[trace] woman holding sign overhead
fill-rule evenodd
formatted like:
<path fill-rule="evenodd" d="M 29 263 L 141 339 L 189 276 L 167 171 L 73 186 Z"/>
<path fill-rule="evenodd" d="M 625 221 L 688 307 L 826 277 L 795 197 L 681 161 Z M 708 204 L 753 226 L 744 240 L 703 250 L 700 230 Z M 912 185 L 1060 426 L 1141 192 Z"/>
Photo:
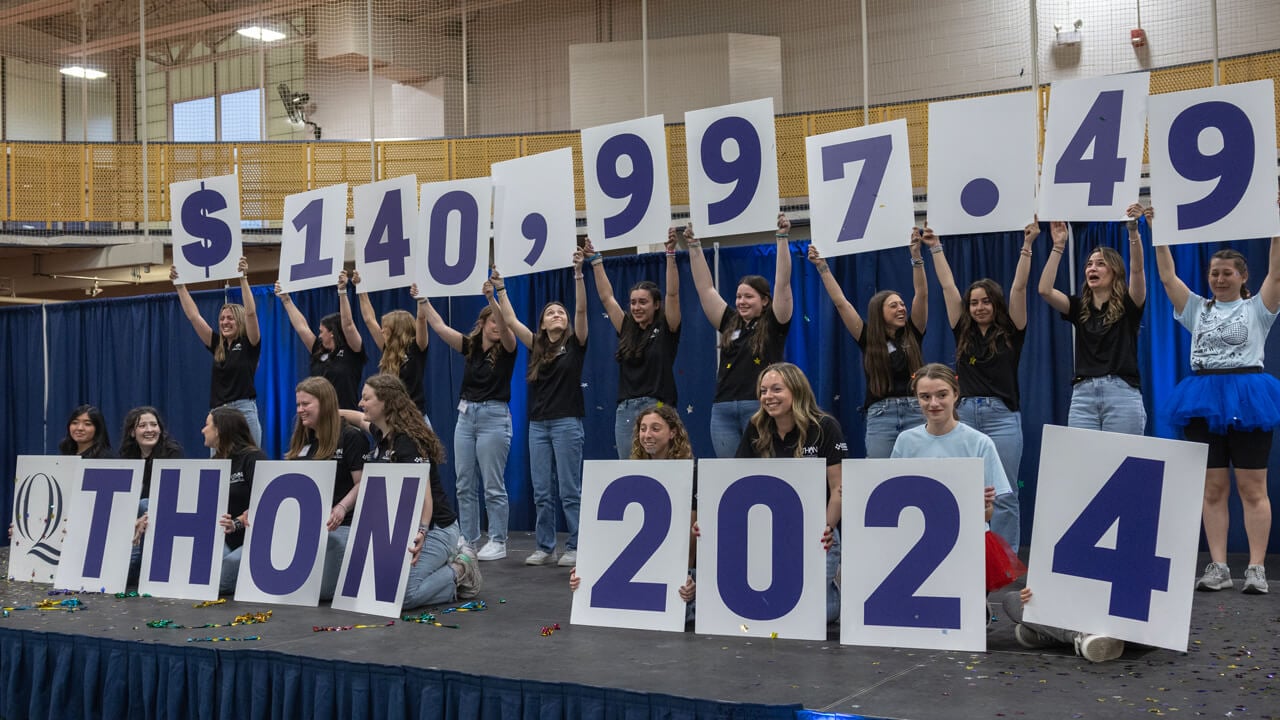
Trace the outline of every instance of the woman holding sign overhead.
<path fill-rule="evenodd" d="M 825 460 L 827 493 L 826 526 L 822 541 L 828 552 L 826 564 L 827 594 L 827 621 L 832 623 L 840 614 L 840 591 L 834 580 L 840 566 L 840 544 L 838 528 L 841 517 L 842 460 L 847 456 L 847 445 L 839 423 L 817 405 L 811 386 L 803 372 L 792 363 L 776 363 L 765 368 L 758 378 L 758 399 L 761 407 L 753 416 L 736 452 L 737 458 L 817 457 Z"/>
<path fill-rule="evenodd" d="M 416 317 L 403 310 L 393 310 L 383 315 L 380 323 L 367 293 L 358 293 L 361 314 L 368 329 L 382 355 L 378 367 L 379 372 L 398 376 L 405 385 L 413 401 L 426 418 L 427 413 L 424 380 L 427 347 L 429 341 L 427 317 L 424 307 L 428 299 L 419 297 L 415 283 L 410 290 L 411 297 L 415 298 L 418 306 Z M 353 272 L 351 280 L 354 285 L 360 285 L 359 272 Z"/>
<path fill-rule="evenodd" d="M 619 459 L 627 459 L 635 420 L 641 409 L 654 404 L 676 405 L 678 399 L 673 368 L 680 338 L 681 312 L 679 301 L 679 273 L 676 263 L 676 237 L 674 229 L 670 229 L 665 247 L 666 261 L 666 288 L 665 299 L 658 285 L 648 280 L 636 283 L 629 291 L 629 312 L 624 312 L 615 298 L 613 289 L 603 265 L 603 255 L 595 251 L 588 237 L 583 249 L 593 269 L 598 295 L 619 338 L 615 357 L 619 365 L 618 404 L 615 416 L 615 445 Z"/>
<path fill-rule="evenodd" d="M 1143 214 L 1143 207 L 1135 203 L 1127 209 L 1130 258 L 1127 283 L 1123 257 L 1115 249 L 1098 247 L 1089 255 L 1084 268 L 1085 280 L 1079 295 L 1068 296 L 1055 288 L 1054 284 L 1068 237 L 1067 223 L 1055 221 L 1051 225 L 1052 245 L 1039 282 L 1039 294 L 1077 329 L 1075 348 L 1075 372 L 1068 426 L 1140 435 L 1144 433 L 1146 416 L 1142 398 L 1137 346 L 1146 293 L 1143 247 L 1138 234 L 1137 218 Z"/>
<path fill-rule="evenodd" d="M 914 293 L 910 308 L 899 293 L 884 289 L 871 297 L 865 322 L 849 301 L 815 246 L 810 246 L 808 258 L 818 271 L 824 286 L 844 324 L 862 350 L 866 390 L 864 408 L 866 416 L 866 457 L 871 458 L 888 458 L 899 433 L 924 423 L 918 404 L 911 395 L 910 382 L 913 374 L 923 363 L 920 343 L 926 329 L 928 314 L 928 288 L 921 251 L 922 240 L 928 235 L 935 243 L 933 229 L 912 228 L 910 248 Z"/>
<path fill-rule="evenodd" d="M 927 233 L 924 242 L 933 258 L 935 271 L 944 296 L 949 323 L 955 337 L 960 399 L 957 408 L 959 421 L 988 436 L 995 444 L 1006 477 L 1012 486 L 1017 481 L 1023 449 L 1023 440 L 1018 373 L 1027 324 L 1026 299 L 1033 243 L 1040 234 L 1039 222 L 1032 222 L 1025 227 L 1023 242 L 1007 302 L 999 284 L 989 278 L 976 279 L 961 296 L 942 246 L 935 234 Z M 1017 491 L 997 497 L 991 525 L 994 532 L 1004 538 L 1016 553 L 1020 543 L 1020 528 L 1018 496 Z"/>
<path fill-rule="evenodd" d="M 1190 364 L 1193 373 L 1178 383 L 1168 402 L 1168 414 L 1173 424 L 1183 429 L 1185 439 L 1209 445 L 1203 505 L 1203 522 L 1211 560 L 1197 584 L 1196 589 L 1214 591 L 1234 587 L 1226 561 L 1231 467 L 1240 493 L 1250 556 L 1242 591 L 1251 594 L 1268 593 L 1264 564 L 1271 523 L 1271 509 L 1267 489 L 1267 469 L 1274 429 L 1280 425 L 1280 381 L 1263 369 L 1266 338 L 1280 310 L 1280 236 L 1271 240 L 1267 273 L 1255 297 L 1247 288 L 1248 270 L 1244 256 L 1231 248 L 1217 251 L 1210 259 L 1208 281 L 1212 296 L 1207 299 L 1192 292 L 1176 274 L 1172 253 L 1167 245 L 1156 246 L 1157 268 L 1178 322 L 1191 332 Z M 1146 213 L 1149 224 L 1154 214 L 1149 208 Z"/>
<path fill-rule="evenodd" d="M 225 303 L 218 313 L 218 331 L 216 335 L 201 315 L 184 282 L 180 280 L 176 267 L 171 268 L 170 278 L 175 287 L 183 310 L 203 344 L 213 355 L 210 398 L 210 408 L 227 407 L 240 411 L 249 427 L 255 444 L 261 444 L 262 432 L 256 401 L 256 389 L 254 380 L 260 356 L 260 333 L 255 303 L 247 277 L 248 266 L 247 259 L 242 257 L 239 262 L 241 296 L 243 304 Z"/>
<path fill-rule="evenodd" d="M 492 277 L 504 323 L 530 351 L 526 376 L 529 392 L 529 457 L 536 510 L 535 534 L 537 549 L 524 560 L 528 566 L 556 563 L 556 508 L 553 502 L 553 476 L 558 481 L 556 485 L 566 520 L 568 533 L 564 552 L 557 561 L 560 566 L 571 567 L 576 564 L 584 434 L 582 419 L 585 409 L 581 380 L 588 333 L 582 249 L 576 249 L 573 255 L 575 286 L 575 307 L 572 319 L 562 302 L 548 302 L 542 310 L 536 335 L 518 319 L 507 295 L 501 275 L 494 269 Z"/>
<path fill-rule="evenodd" d="M 690 224 L 685 227 L 684 234 L 688 244 L 691 271 L 706 318 L 720 333 L 720 353 L 714 404 L 711 411 L 710 429 L 716 456 L 722 458 L 732 457 L 752 416 L 759 408 L 755 387 L 760 369 L 781 361 L 793 311 L 790 246 L 788 240 L 790 221 L 780 213 L 778 220 L 775 278 L 772 290 L 764 276 L 748 275 L 739 279 L 732 308 L 721 297 L 715 286 L 710 268 Z"/>
<path fill-rule="evenodd" d="M 475 597 L 479 593 L 482 579 L 472 549 L 458 542 L 461 534 L 455 514 L 439 478 L 439 467 L 445 460 L 445 450 L 439 439 L 416 410 L 402 382 L 392 374 L 379 374 L 369 377 L 364 386 L 360 403 L 364 416 L 361 426 L 373 435 L 374 446 L 367 458 L 368 462 L 429 463 L 429 487 L 424 497 L 419 526 L 409 551 L 412 556 L 412 566 L 407 578 L 403 605 L 405 609 Z"/>
<path fill-rule="evenodd" d="M 338 274 L 337 287 L 339 302 L 339 313 L 331 313 L 321 319 L 319 333 L 313 333 L 302 313 L 276 282 L 275 290 L 295 332 L 310 353 L 310 375 L 323 377 L 331 382 L 337 394 L 340 407 L 344 409 L 356 409 L 362 373 L 367 357 L 363 350 L 362 339 L 353 320 L 347 289 L 348 277 L 344 269 Z"/>
<path fill-rule="evenodd" d="M 484 282 L 482 290 L 489 304 L 480 311 L 472 331 L 465 336 L 445 323 L 430 303 L 421 305 L 433 330 L 452 348 L 463 355 L 465 361 L 455 433 L 456 487 L 463 540 L 473 546 L 480 540 L 480 523 L 477 480 L 483 481 L 489 538 L 476 557 L 481 560 L 499 560 L 506 556 L 509 505 L 504 475 L 512 434 L 512 420 L 508 404 L 517 348 L 515 335 L 502 316 L 496 296 L 506 293 L 500 279 Z"/>

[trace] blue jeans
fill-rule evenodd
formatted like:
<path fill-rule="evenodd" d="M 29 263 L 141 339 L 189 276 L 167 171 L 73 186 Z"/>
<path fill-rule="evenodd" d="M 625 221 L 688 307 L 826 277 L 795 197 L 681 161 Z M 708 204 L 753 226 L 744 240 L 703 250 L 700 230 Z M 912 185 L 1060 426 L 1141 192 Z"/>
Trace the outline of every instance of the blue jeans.
<path fill-rule="evenodd" d="M 902 431 L 924 424 L 924 419 L 917 400 L 913 397 L 890 397 L 875 402 L 866 409 L 866 458 L 890 458 L 897 437 Z"/>
<path fill-rule="evenodd" d="M 641 411 L 647 407 L 660 403 L 657 399 L 648 397 L 626 399 L 618 403 L 615 415 L 615 443 L 619 459 L 630 459 L 632 448 L 634 426 Z"/>
<path fill-rule="evenodd" d="M 512 421 L 507 403 L 500 401 L 486 401 L 478 403 L 467 402 L 465 410 L 459 412 L 455 430 L 456 487 L 461 531 L 465 540 L 472 545 L 478 544 L 480 533 L 478 479 L 483 481 L 485 505 L 488 517 L 488 533 L 491 541 L 505 543 L 507 539 L 509 508 L 504 476 L 512 435 Z"/>
<path fill-rule="evenodd" d="M 350 526 L 343 525 L 328 533 L 321 586 L 320 600 L 331 600 L 335 593 L 350 532 Z"/>
<path fill-rule="evenodd" d="M 964 397 L 957 406 L 959 421 L 987 435 L 994 443 L 1004 471 L 1013 492 L 1006 495 L 997 496 L 990 524 L 992 531 L 1003 538 L 1015 552 L 1020 548 L 1020 533 L 1019 473 L 1023 446 L 1023 438 L 1020 412 L 1010 411 L 1003 401 L 995 397 Z"/>
<path fill-rule="evenodd" d="M 580 499 L 582 479 L 584 433 L 582 418 L 568 417 L 529 422 L 529 457 L 536 512 L 535 536 L 538 549 L 551 553 L 555 552 L 557 541 L 557 515 L 553 492 L 553 475 L 565 516 L 568 530 L 567 551 L 577 550 Z"/>
<path fill-rule="evenodd" d="M 714 403 L 711 410 L 710 429 L 714 450 L 717 458 L 734 458 L 742 437 L 752 416 L 760 407 L 758 400 L 741 400 Z"/>
<path fill-rule="evenodd" d="M 1068 426 L 1072 427 L 1138 435 L 1145 434 L 1146 414 L 1141 391 L 1133 387 L 1118 376 L 1109 375 L 1102 377 L 1084 379 L 1074 385 L 1068 419 Z"/>
<path fill-rule="evenodd" d="M 234 595 L 236 587 L 241 560 L 243 545 L 233 550 L 224 543 L 221 577 L 219 595 Z"/>
<path fill-rule="evenodd" d="M 457 521 L 445 528 L 432 527 L 427 534 L 415 565 L 411 565 L 407 580 L 402 608 L 406 610 L 423 606 L 454 601 L 456 594 L 456 577 L 449 562 L 456 550 L 461 533 Z"/>
<path fill-rule="evenodd" d="M 827 553 L 826 562 L 826 615 L 828 623 L 835 621 L 840 616 L 840 589 L 835 580 L 841 565 L 841 540 L 839 530 L 833 527 L 833 544 Z"/>
<path fill-rule="evenodd" d="M 242 399 L 227 403 L 221 407 L 237 410 L 242 413 L 249 426 L 253 438 L 256 445 L 262 447 L 262 430 L 259 418 L 258 410 L 255 399 Z"/>

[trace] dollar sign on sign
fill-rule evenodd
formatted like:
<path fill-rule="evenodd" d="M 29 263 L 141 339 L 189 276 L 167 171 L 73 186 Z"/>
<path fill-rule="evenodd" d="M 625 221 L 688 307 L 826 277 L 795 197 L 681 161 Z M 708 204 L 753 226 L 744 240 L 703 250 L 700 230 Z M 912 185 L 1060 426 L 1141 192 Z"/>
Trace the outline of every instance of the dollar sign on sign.
<path fill-rule="evenodd" d="M 206 278 L 210 276 L 212 267 L 225 259 L 231 250 L 232 240 L 230 227 L 223 221 L 211 215 L 227 208 L 227 202 L 221 194 L 206 187 L 202 181 L 201 189 L 193 193 L 184 200 L 181 211 L 182 226 L 189 234 L 201 239 L 182 245 L 182 252 L 190 264 L 205 268 Z"/>

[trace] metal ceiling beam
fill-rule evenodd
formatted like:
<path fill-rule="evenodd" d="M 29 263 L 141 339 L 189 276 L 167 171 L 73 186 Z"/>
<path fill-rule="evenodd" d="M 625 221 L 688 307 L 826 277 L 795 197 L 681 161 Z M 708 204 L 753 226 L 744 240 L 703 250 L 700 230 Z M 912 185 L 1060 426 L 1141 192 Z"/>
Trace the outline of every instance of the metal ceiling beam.
<path fill-rule="evenodd" d="M 208 29 L 226 27 L 262 17 L 272 17 L 322 4 L 326 0 L 290 0 L 285 2 L 261 4 L 189 19 L 152 28 L 148 27 L 146 34 L 148 42 L 186 36 Z M 97 39 L 82 44 L 67 44 L 57 50 L 61 53 L 71 57 L 81 57 L 108 51 L 137 46 L 139 42 L 139 32 L 131 32 Z"/>

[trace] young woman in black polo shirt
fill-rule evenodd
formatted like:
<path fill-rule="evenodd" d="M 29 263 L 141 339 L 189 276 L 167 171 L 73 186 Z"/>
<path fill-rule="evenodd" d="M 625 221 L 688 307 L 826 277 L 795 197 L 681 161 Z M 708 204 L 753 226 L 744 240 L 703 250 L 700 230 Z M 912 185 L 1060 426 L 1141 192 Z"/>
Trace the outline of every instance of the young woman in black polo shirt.
<path fill-rule="evenodd" d="M 776 238 L 776 264 L 773 290 L 761 275 L 746 275 L 738 281 L 734 306 L 730 307 L 716 289 L 710 268 L 690 225 L 686 225 L 684 233 L 688 245 L 691 271 L 704 313 L 709 321 L 720 333 L 720 352 L 715 395 L 710 422 L 710 431 L 716 456 L 722 458 L 732 457 L 752 416 L 759 408 L 756 396 L 758 375 L 762 368 L 782 360 L 793 309 L 789 236 L 790 223 L 784 214 L 779 214 Z"/>
<path fill-rule="evenodd" d="M 407 579 L 403 605 L 405 609 L 475 597 L 480 592 L 481 576 L 471 549 L 459 543 L 461 535 L 456 516 L 440 481 L 438 468 L 446 459 L 443 445 L 418 412 L 401 381 L 393 375 L 377 374 L 369 378 L 364 385 L 360 405 L 364 415 L 362 427 L 373 435 L 374 446 L 366 458 L 369 463 L 430 463 L 429 478 L 430 488 L 424 499 L 418 531 L 411 547 L 412 565 Z"/>
<path fill-rule="evenodd" d="M 563 303 L 552 301 L 543 306 L 536 335 L 518 319 L 508 297 L 500 274 L 495 269 L 492 280 L 505 324 L 530 351 L 526 376 L 529 393 L 529 460 L 536 512 L 535 533 L 537 548 L 524 562 L 530 566 L 555 563 L 557 513 L 553 498 L 553 476 L 566 520 L 568 535 L 564 551 L 557 564 L 570 568 L 576 564 L 584 434 L 582 421 L 585 411 L 581 380 L 588 335 L 582 249 L 574 251 L 575 305 L 572 320 Z"/>
<path fill-rule="evenodd" d="M 78 455 L 85 459 L 116 458 L 111 446 L 105 419 L 100 409 L 93 405 L 85 404 L 74 408 L 67 421 L 67 434 L 59 443 L 58 447 L 60 455 Z"/>
<path fill-rule="evenodd" d="M 247 259 L 243 257 L 238 262 L 242 303 L 225 303 L 219 311 L 216 335 L 201 315 L 184 282 L 180 281 L 176 268 L 171 268 L 170 278 L 176 289 L 182 309 L 203 344 L 214 355 L 211 379 L 210 408 L 229 407 L 239 411 L 244 416 L 256 445 L 262 443 L 262 430 L 256 403 L 256 389 L 254 379 L 260 356 L 260 332 L 255 303 L 247 277 L 248 266 Z"/>
<path fill-rule="evenodd" d="M 327 315 L 321 319 L 319 332 L 313 333 L 302 313 L 277 283 L 275 290 L 295 332 L 310 353 L 310 375 L 324 377 L 333 385 L 341 408 L 353 410 L 357 407 L 360 382 L 367 356 L 363 350 L 362 339 L 354 322 L 347 291 L 348 277 L 344 269 L 338 274 L 337 285 L 340 312 Z"/>
<path fill-rule="evenodd" d="M 239 411 L 229 408 L 215 408 L 210 411 L 202 432 L 205 446 L 213 450 L 213 457 L 231 459 L 230 482 L 227 510 L 218 521 L 224 530 L 225 537 L 220 588 L 220 594 L 227 595 L 235 592 L 248 517 L 247 513 L 251 497 L 256 462 L 268 459 L 266 455 L 254 442 L 246 420 Z"/>
<path fill-rule="evenodd" d="M 640 410 L 652 404 L 676 405 L 678 400 L 673 368 L 680 338 L 681 312 L 679 301 L 679 274 L 676 262 L 676 232 L 671 228 L 666 243 L 666 286 L 665 302 L 659 286 L 648 280 L 636 283 L 629 291 L 629 312 L 624 312 L 615 298 L 613 288 L 604 268 L 602 255 L 594 250 L 589 237 L 583 248 L 588 262 L 592 265 L 598 294 L 618 337 L 618 344 L 615 356 L 619 365 L 618 404 L 615 416 L 615 445 L 619 459 L 628 459 L 635 420 Z"/>
<path fill-rule="evenodd" d="M 1026 299 L 1033 243 L 1041 233 L 1038 221 L 1027 225 L 1007 304 L 999 283 L 988 277 L 971 282 L 962 297 L 938 237 L 930 232 L 923 240 L 933 258 L 935 271 L 944 296 L 949 323 L 955 337 L 960 400 L 957 409 L 959 421 L 990 437 L 994 443 L 1013 492 L 997 497 L 990 528 L 1016 552 L 1020 543 L 1020 510 L 1017 487 L 1023 444 L 1018 371 L 1027 325 Z"/>
<path fill-rule="evenodd" d="M 827 526 L 822 540 L 828 549 L 826 570 L 827 586 L 827 619 L 830 623 L 838 617 L 840 608 L 839 588 L 835 585 L 835 578 L 840 566 L 840 549 L 838 527 L 841 517 L 842 462 L 847 454 L 847 445 L 838 422 L 819 407 L 807 378 L 798 367 L 790 363 L 776 363 L 767 367 L 759 376 L 758 395 L 761 406 L 743 435 L 736 453 L 737 458 L 753 458 L 816 457 L 825 459 L 827 492 Z"/>
<path fill-rule="evenodd" d="M 307 377 L 295 386 L 296 414 L 293 432 L 284 460 L 332 460 L 336 462 L 332 510 L 325 526 L 328 531 L 324 570 L 321 587 L 320 599 L 331 599 L 334 593 L 346 547 L 366 455 L 369 450 L 369 441 L 365 433 L 344 421 L 340 414 L 335 390 L 330 382 L 321 377 Z"/>
<path fill-rule="evenodd" d="M 367 293 L 358 293 L 361 315 L 382 356 L 377 371 L 398 376 L 405 385 L 415 404 L 426 418 L 427 414 L 424 378 L 429 338 L 427 316 L 423 306 L 428 300 L 418 297 L 417 287 L 415 283 L 410 289 L 410 296 L 416 299 L 418 306 L 416 317 L 404 310 L 393 310 L 383 315 L 380 323 Z M 358 286 L 360 279 L 359 272 L 353 272 L 351 283 Z"/>
<path fill-rule="evenodd" d="M 509 510 L 504 474 L 512 435 L 512 421 L 508 404 L 516 354 L 516 337 L 501 315 L 492 281 L 485 281 L 482 291 L 490 303 L 481 310 L 472 331 L 465 336 L 445 323 L 429 302 L 422 306 L 433 329 L 450 347 L 462 354 L 465 360 L 454 440 L 457 496 L 463 541 L 473 546 L 478 543 L 480 535 L 478 480 L 483 482 L 489 539 L 476 556 L 481 560 L 496 560 L 505 558 Z"/>
<path fill-rule="evenodd" d="M 924 364 L 920 345 L 928 319 L 928 288 L 921 251 L 924 235 L 934 235 L 930 228 L 912 228 L 910 248 L 914 292 L 909 311 L 903 297 L 895 291 L 883 290 L 870 297 L 865 321 L 849 301 L 816 248 L 810 245 L 808 257 L 817 270 L 825 288 L 845 326 L 862 350 L 866 390 L 864 409 L 866 420 L 865 446 L 867 458 L 889 458 L 899 432 L 924 424 L 924 418 L 910 389 L 911 376 Z"/>
<path fill-rule="evenodd" d="M 1100 246 L 1090 254 L 1084 268 L 1085 278 L 1080 295 L 1068 296 L 1054 287 L 1060 261 L 1067 244 L 1068 232 L 1065 222 L 1051 223 L 1053 245 L 1039 282 L 1039 294 L 1077 329 L 1075 348 L 1075 372 L 1068 426 L 1142 435 L 1146 422 L 1138 363 L 1138 338 L 1146 296 L 1143 246 L 1139 238 L 1137 218 L 1143 214 L 1143 207 L 1136 203 L 1127 208 L 1130 257 L 1127 284 L 1123 257 L 1114 249 Z"/>

